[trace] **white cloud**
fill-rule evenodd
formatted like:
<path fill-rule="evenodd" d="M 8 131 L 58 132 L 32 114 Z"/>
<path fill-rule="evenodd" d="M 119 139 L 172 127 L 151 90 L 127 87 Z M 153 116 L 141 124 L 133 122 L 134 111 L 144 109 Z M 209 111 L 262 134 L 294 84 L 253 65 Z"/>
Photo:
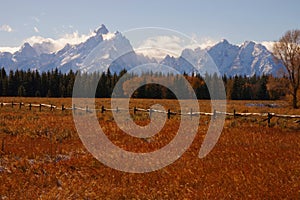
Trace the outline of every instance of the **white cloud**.
<path fill-rule="evenodd" d="M 8 32 L 12 32 L 14 30 L 11 28 L 12 27 L 6 24 L 0 26 L 0 31 Z"/>
<path fill-rule="evenodd" d="M 34 27 L 34 31 L 37 33 L 39 33 L 39 29 L 36 27 Z"/>
<path fill-rule="evenodd" d="M 145 55 L 146 56 L 153 57 L 158 59 L 162 59 L 168 54 L 172 54 L 170 55 L 176 56 L 180 55 L 182 48 L 181 44 L 181 40 L 179 37 L 175 36 L 158 36 L 156 37 L 150 37 L 143 41 L 141 45 L 138 47 L 134 49 L 137 53 L 141 53 Z"/>
<path fill-rule="evenodd" d="M 165 36 L 167 35 L 163 36 L 150 37 L 145 40 L 141 43 L 141 45 L 133 49 L 138 53 L 140 53 L 146 56 L 153 57 L 159 60 L 163 59 L 167 54 L 171 55 L 172 56 L 179 57 L 181 54 L 182 50 L 187 48 L 191 49 L 195 49 L 200 47 L 202 49 L 212 46 L 217 43 L 217 41 L 210 38 L 199 38 L 194 35 L 188 40 L 185 38 L 181 38 L 177 36 L 173 35 L 171 35 Z"/>
<path fill-rule="evenodd" d="M 189 48 L 193 48 L 191 49 L 199 47 L 202 49 L 203 49 L 214 46 L 216 44 L 220 41 L 220 39 L 218 40 L 214 39 L 210 37 L 199 37 L 198 35 L 194 34 L 192 34 L 191 39 L 194 40 L 194 45 Z M 196 47 L 195 45 L 196 43 Z M 197 46 L 198 45 L 200 46 Z"/>
<path fill-rule="evenodd" d="M 52 53 L 57 51 L 61 49 L 67 44 L 75 45 L 85 41 L 90 37 L 96 33 L 92 32 L 92 31 L 88 34 L 79 34 L 77 30 L 75 32 L 68 34 L 63 35 L 59 38 L 55 39 L 51 38 L 47 38 L 40 36 L 33 36 L 24 40 L 21 45 L 26 42 L 27 42 L 32 46 L 35 48 L 38 53 Z M 13 53 L 19 50 L 21 48 L 19 47 L 0 47 L 0 51 L 3 52 L 9 52 Z"/>
<path fill-rule="evenodd" d="M 64 45 L 63 46 L 65 46 L 65 44 L 69 43 L 70 44 L 78 44 L 85 41 L 90 37 L 96 34 L 93 32 L 88 33 L 90 34 L 81 34 L 81 35 L 77 32 L 79 31 L 76 31 L 70 34 L 66 34 L 64 35 L 60 38 L 56 40 L 55 41 Z"/>
<path fill-rule="evenodd" d="M 210 47 L 211 47 L 218 43 L 217 41 L 209 39 L 208 39 L 204 41 L 200 44 L 200 48 L 204 49 Z"/>
<path fill-rule="evenodd" d="M 66 34 L 61 37 L 56 39 L 50 38 L 46 38 L 39 36 L 33 36 L 24 40 L 24 42 L 28 42 L 31 45 L 38 51 L 40 51 L 37 53 L 52 53 L 57 51 L 61 49 L 67 44 L 75 45 L 85 41 L 95 33 L 91 32 L 88 34 L 79 34 L 77 30 L 75 32 L 68 34 Z"/>
<path fill-rule="evenodd" d="M 19 50 L 21 48 L 19 47 L 0 47 L 0 52 L 8 52 L 13 53 Z"/>

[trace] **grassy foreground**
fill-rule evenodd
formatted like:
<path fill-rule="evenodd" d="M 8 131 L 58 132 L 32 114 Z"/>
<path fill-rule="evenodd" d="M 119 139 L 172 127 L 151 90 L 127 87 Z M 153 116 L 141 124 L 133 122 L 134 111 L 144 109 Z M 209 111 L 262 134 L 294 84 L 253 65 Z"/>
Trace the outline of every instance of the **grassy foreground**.
<path fill-rule="evenodd" d="M 73 120 L 71 111 L 51 111 L 45 107 L 40 113 L 38 108 L 31 109 L 5 106 L 0 109 L 0 199 L 226 199 L 300 199 L 300 126 L 292 120 L 280 119 L 272 119 L 270 128 L 267 127 L 267 122 L 258 117 L 243 117 L 237 118 L 227 117 L 222 134 L 217 144 L 211 152 L 203 159 L 198 158 L 198 153 L 209 124 L 209 118 L 201 116 L 197 135 L 189 149 L 174 163 L 160 170 L 148 173 L 140 174 L 126 173 L 109 168 L 97 160 L 86 150 L 77 134 Z M 173 117 L 167 121 L 164 128 L 149 141 L 131 137 L 120 130 L 114 121 L 111 112 L 97 113 L 99 122 L 108 138 L 115 144 L 129 151 L 140 152 L 147 152 L 159 149 L 170 142 L 178 129 L 179 117 Z M 227 111 L 232 112 L 234 108 L 237 112 L 273 112 L 285 114 L 300 114 L 299 110 L 290 109 L 285 103 L 280 101 L 263 103 L 275 103 L 281 106 L 277 108 L 246 106 L 247 103 L 261 103 L 263 102 L 229 101 L 227 105 Z M 67 107 L 72 107 L 71 99 L 5 98 L 0 98 L 0 102 L 46 103 L 59 106 L 63 104 Z M 154 103 L 159 103 L 172 110 L 178 110 L 178 103 L 173 100 L 132 100 L 130 105 L 143 108 L 147 108 Z M 149 122 L 148 115 L 139 113 L 132 117 L 137 124 L 145 125 Z M 210 101 L 199 101 L 201 111 L 210 111 Z M 96 99 L 97 105 L 110 106 L 109 99 Z"/>

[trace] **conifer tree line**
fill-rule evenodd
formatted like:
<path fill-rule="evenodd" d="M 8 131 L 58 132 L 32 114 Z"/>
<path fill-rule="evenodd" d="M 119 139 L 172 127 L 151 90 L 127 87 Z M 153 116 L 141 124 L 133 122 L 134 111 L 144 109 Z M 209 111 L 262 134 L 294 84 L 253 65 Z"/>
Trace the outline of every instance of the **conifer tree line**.
<path fill-rule="evenodd" d="M 42 97 L 72 97 L 72 93 L 75 79 L 80 82 L 78 90 L 81 91 L 81 97 L 86 97 L 109 98 L 111 96 L 116 84 L 124 74 L 127 78 L 122 78 L 123 82 L 121 83 L 122 87 L 118 88 L 118 93 L 120 97 L 126 97 L 126 89 L 133 84 L 143 85 L 136 90 L 131 96 L 135 98 L 143 98 L 172 99 L 176 98 L 172 91 L 159 84 L 143 84 L 146 80 L 141 76 L 134 74 L 127 74 L 125 69 L 118 74 L 114 73 L 112 74 L 109 70 L 105 73 L 95 72 L 90 74 L 70 71 L 69 73 L 63 74 L 57 69 L 48 72 L 30 71 L 23 71 L 19 70 L 6 72 L 3 67 L 0 71 L 0 96 Z M 288 81 L 286 77 L 274 77 L 270 75 L 257 76 L 255 75 L 251 77 L 241 76 L 228 77 L 224 75 L 222 78 L 226 92 L 226 98 L 234 100 L 275 100 L 284 97 L 287 93 Z M 195 93 L 198 99 L 210 99 L 210 95 L 206 83 L 209 81 L 214 84 L 216 75 L 210 75 L 206 74 L 202 77 L 199 73 L 190 75 L 184 74 L 183 77 L 189 82 Z M 177 75 L 157 73 L 148 73 L 149 77 L 163 77 L 170 81 L 180 81 Z M 96 93 L 92 92 L 92 85 L 98 82 Z M 91 96 L 91 93 L 96 95 Z"/>

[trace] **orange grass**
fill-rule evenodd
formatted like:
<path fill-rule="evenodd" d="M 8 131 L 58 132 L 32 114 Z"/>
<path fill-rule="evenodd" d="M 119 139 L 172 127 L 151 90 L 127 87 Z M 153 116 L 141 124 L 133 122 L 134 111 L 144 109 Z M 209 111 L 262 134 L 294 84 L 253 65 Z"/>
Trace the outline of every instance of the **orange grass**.
<path fill-rule="evenodd" d="M 217 144 L 211 152 L 203 159 L 198 159 L 198 153 L 207 129 L 209 118 L 201 116 L 199 123 L 199 130 L 190 148 L 174 163 L 160 170 L 148 173 L 140 174 L 125 173 L 109 168 L 92 157 L 82 144 L 76 132 L 71 111 L 63 111 L 56 110 L 52 112 L 46 107 L 41 113 L 36 107 L 30 111 L 24 107 L 20 109 L 16 106 L 15 108 L 7 107 L 0 108 L 0 199 L 167 199 L 300 199 L 300 132 L 299 125 L 292 120 L 276 119 L 271 119 L 272 127 L 268 128 L 263 118 L 254 117 L 246 118 L 237 118 L 227 117 L 222 134 Z M 119 129 L 114 121 L 111 113 L 97 114 L 100 125 L 104 126 L 106 135 L 117 145 L 129 151 L 140 152 L 148 152 L 162 147 L 172 140 L 178 128 L 179 116 L 174 116 L 169 119 L 161 132 L 151 138 L 150 142 L 129 136 L 124 133 Z M 293 110 L 282 101 L 274 102 L 284 106 L 279 108 L 261 108 L 245 106 L 246 101 L 229 101 L 227 107 L 230 113 L 234 109 L 238 112 L 273 112 L 287 114 L 299 114 L 300 110 Z M 71 107 L 71 99 L 1 98 L 2 102 L 46 103 Z M 146 108 L 155 103 L 164 104 L 166 109 L 179 110 L 177 102 L 173 100 L 131 100 L 131 106 Z M 132 118 L 139 124 L 147 124 L 149 120 L 146 113 L 138 114 Z M 209 101 L 199 101 L 201 111 L 210 112 Z M 109 107 L 109 99 L 96 99 L 97 105 Z"/>

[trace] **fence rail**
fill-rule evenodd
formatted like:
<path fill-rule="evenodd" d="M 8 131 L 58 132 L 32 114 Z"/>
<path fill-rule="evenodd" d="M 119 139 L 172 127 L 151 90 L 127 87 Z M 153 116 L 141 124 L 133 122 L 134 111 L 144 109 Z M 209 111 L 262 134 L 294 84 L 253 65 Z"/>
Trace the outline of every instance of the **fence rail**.
<path fill-rule="evenodd" d="M 96 111 L 103 113 L 106 111 L 112 111 L 116 112 L 129 111 L 127 110 L 134 112 L 135 115 L 137 111 L 138 112 L 147 112 L 151 116 L 152 113 L 157 112 L 155 113 L 160 113 L 167 114 L 169 120 L 172 115 L 189 116 L 191 116 L 189 117 L 204 115 L 202 116 L 211 116 L 215 118 L 219 115 L 223 115 L 237 117 L 246 117 L 253 116 L 264 117 L 268 117 L 262 121 L 264 121 L 268 120 L 268 126 L 270 126 L 270 122 L 271 118 L 275 117 L 279 118 L 300 119 L 300 116 L 300 115 L 292 115 L 272 113 L 268 112 L 269 113 L 241 113 L 234 111 L 233 113 L 229 112 L 224 112 L 213 110 L 215 111 L 210 113 L 204 112 L 192 112 L 192 109 L 190 112 L 182 113 L 184 112 L 179 112 L 171 111 L 169 108 L 167 111 L 163 110 L 150 109 L 138 108 L 136 107 L 127 109 L 125 108 L 118 108 L 114 109 L 102 107 L 98 109 L 92 109 L 87 107 L 87 106 L 84 108 L 80 107 L 76 107 L 76 104 L 71 107 L 65 107 L 64 105 L 58 106 L 52 104 L 48 104 L 40 103 L 42 104 L 32 103 L 27 103 L 19 102 L 21 103 L 9 102 L 11 103 L 5 102 L 1 102 L 0 104 L 1 108 L 5 106 L 9 106 L 13 108 L 14 107 L 19 106 L 19 110 L 23 107 L 28 107 L 30 111 L 33 107 L 39 108 L 39 111 L 42 111 L 42 108 L 50 108 L 51 111 L 58 110 L 64 111 L 65 110 L 73 110 L 74 113 L 77 110 L 85 111 L 87 113 L 98 112 Z M 294 122 L 300 123 L 300 120 L 298 120 Z"/>

